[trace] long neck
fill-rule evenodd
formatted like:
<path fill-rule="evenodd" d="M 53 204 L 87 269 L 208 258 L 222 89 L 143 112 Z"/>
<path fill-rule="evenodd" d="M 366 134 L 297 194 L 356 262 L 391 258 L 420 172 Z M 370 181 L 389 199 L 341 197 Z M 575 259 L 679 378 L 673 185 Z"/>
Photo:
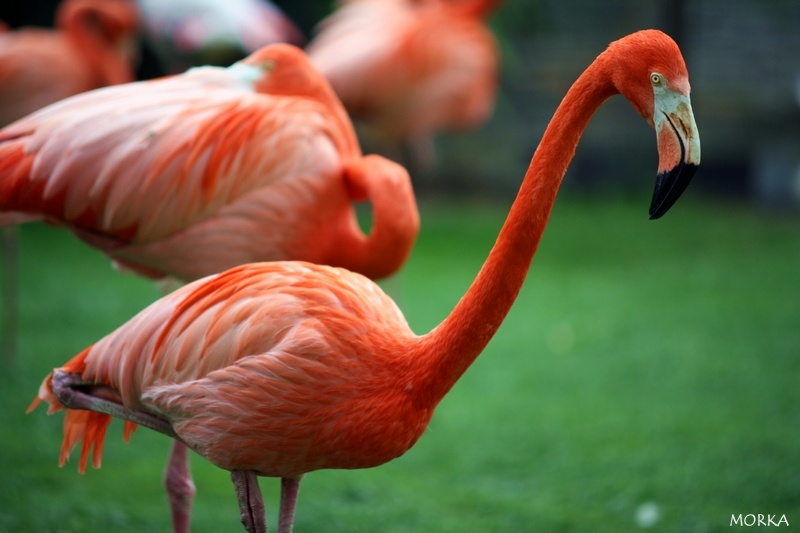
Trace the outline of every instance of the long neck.
<path fill-rule="evenodd" d="M 424 369 L 420 379 L 424 383 L 417 389 L 430 394 L 428 401 L 438 402 L 450 389 L 490 341 L 509 311 L 521 288 L 546 225 L 559 187 L 577 146 L 579 139 L 594 111 L 610 96 L 616 92 L 610 82 L 606 58 L 602 54 L 580 77 L 567 93 L 546 130 L 527 171 L 517 197 L 489 255 L 473 283 L 448 317 L 432 331 L 420 339 L 420 357 L 426 360 L 419 365 Z"/>

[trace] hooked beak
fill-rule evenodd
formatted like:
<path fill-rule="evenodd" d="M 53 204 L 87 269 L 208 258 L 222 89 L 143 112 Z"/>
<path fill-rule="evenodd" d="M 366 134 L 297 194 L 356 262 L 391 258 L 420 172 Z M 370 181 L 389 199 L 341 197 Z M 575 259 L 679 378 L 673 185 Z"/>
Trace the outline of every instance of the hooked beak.
<path fill-rule="evenodd" d="M 700 145 L 699 136 L 688 96 L 671 91 L 665 91 L 656 96 L 654 115 L 653 119 L 658 141 L 659 165 L 655 187 L 649 212 L 650 219 L 657 219 L 666 213 L 679 198 L 690 182 L 700 162 Z"/>

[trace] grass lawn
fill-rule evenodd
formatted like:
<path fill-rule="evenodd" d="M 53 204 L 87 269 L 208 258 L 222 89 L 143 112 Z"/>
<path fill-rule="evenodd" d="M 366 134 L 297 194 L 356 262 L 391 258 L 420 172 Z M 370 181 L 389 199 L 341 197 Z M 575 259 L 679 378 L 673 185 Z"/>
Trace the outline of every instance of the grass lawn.
<path fill-rule="evenodd" d="M 800 219 L 739 206 L 684 199 L 661 221 L 647 222 L 647 200 L 592 203 L 566 195 L 559 200 L 523 291 L 494 341 L 441 404 L 426 435 L 405 456 L 380 468 L 361 471 L 323 471 L 307 475 L 300 496 L 295 532 L 614 532 L 643 530 L 686 532 L 729 531 L 732 514 L 783 514 L 793 527 L 800 522 L 800 407 Z M 170 520 L 160 480 L 169 447 L 168 439 L 143 428 L 124 445 L 119 422 L 109 428 L 103 468 L 78 475 L 75 460 L 58 469 L 62 415 L 23 414 L 45 373 L 123 322 L 159 295 L 151 283 L 113 272 L 105 258 L 60 230 L 35 224 L 22 229 L 20 357 L 3 365 L 0 418 L 0 532 L 168 531 Z M 422 204 L 423 232 L 403 274 L 384 283 L 418 333 L 429 330 L 448 313 L 473 278 L 495 238 L 508 205 Z M 193 467 L 197 489 L 193 527 L 194 532 L 242 531 L 229 474 L 194 456 Z M 262 479 L 271 527 L 275 523 L 278 486 L 276 480 Z"/>

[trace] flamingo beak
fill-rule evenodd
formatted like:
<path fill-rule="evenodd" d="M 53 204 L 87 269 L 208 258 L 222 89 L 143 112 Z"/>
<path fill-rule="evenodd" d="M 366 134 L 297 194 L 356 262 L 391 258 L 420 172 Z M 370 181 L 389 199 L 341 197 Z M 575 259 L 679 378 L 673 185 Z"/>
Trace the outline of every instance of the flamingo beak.
<path fill-rule="evenodd" d="M 700 141 L 690 102 L 689 97 L 674 91 L 666 90 L 656 95 L 654 116 L 653 120 L 657 135 L 659 158 L 659 167 L 654 191 L 649 211 L 650 219 L 657 219 L 666 213 L 678 199 L 689 184 L 700 162 Z"/>

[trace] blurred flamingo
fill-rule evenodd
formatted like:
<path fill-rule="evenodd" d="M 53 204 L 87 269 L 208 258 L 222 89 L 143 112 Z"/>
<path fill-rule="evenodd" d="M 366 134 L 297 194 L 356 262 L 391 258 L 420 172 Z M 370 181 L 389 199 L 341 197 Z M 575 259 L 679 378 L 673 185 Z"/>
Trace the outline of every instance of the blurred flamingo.
<path fill-rule="evenodd" d="M 190 281 L 243 263 L 292 259 L 341 266 L 376 279 L 396 273 L 409 254 L 419 229 L 419 217 L 409 176 L 403 167 L 379 156 L 363 156 L 346 113 L 325 79 L 313 67 L 302 51 L 290 45 L 271 45 L 228 68 L 207 67 L 193 69 L 183 75 L 101 89 L 64 100 L 0 130 L 0 225 L 39 219 L 68 228 L 81 239 L 103 251 L 119 266 L 156 279 L 169 277 Z M 179 524 L 175 530 L 188 530 L 188 507 L 192 494 L 184 445 L 176 443 L 165 479 Z M 369 199 L 373 209 L 373 224 L 368 236 L 360 228 L 352 203 Z"/>
<path fill-rule="evenodd" d="M 55 30 L 33 27 L 10 31 L 5 24 L 0 23 L 0 128 L 44 106 L 72 95 L 107 85 L 131 82 L 134 78 L 133 65 L 136 60 L 139 25 L 138 8 L 133 0 L 64 0 L 57 9 Z M 18 244 L 14 230 L 2 230 L 0 250 L 4 267 L 2 353 L 12 359 L 16 351 L 16 329 L 18 309 L 17 288 L 18 281 L 16 252 Z"/>
<path fill-rule="evenodd" d="M 661 217 L 681 195 L 700 162 L 700 143 L 691 107 L 687 69 L 676 43 L 661 32 L 646 29 L 616 41 L 591 64 L 570 89 L 545 132 L 497 240 L 474 282 L 449 316 L 429 333 L 419 336 L 412 331 L 395 303 L 367 278 L 341 269 L 295 261 L 244 265 L 188 285 L 157 302 L 47 376 L 31 408 L 46 400 L 52 412 L 67 407 L 60 464 L 64 464 L 73 446 L 83 440 L 79 468 L 83 471 L 94 446 L 93 466 L 99 467 L 105 431 L 111 415 L 126 419 L 125 435 L 139 423 L 178 439 L 221 468 L 231 471 L 246 530 L 263 532 L 267 529 L 256 475 L 282 477 L 282 493 L 278 532 L 291 532 L 300 479 L 308 472 L 326 468 L 365 468 L 379 465 L 405 453 L 424 432 L 436 406 L 489 342 L 510 309 L 522 285 L 543 232 L 558 189 L 584 129 L 596 109 L 610 96 L 621 92 L 656 130 L 659 154 L 658 176 L 650 209 L 651 218 Z"/>
<path fill-rule="evenodd" d="M 497 86 L 498 52 L 495 40 L 485 20 L 501 0 L 347 0 L 342 2 L 339 9 L 321 23 L 307 50 L 314 63 L 329 80 L 348 111 L 368 128 L 364 135 L 373 136 L 390 151 L 402 144 L 411 151 L 412 161 L 425 171 L 433 165 L 432 139 L 437 133 L 475 128 L 488 121 L 493 111 Z"/>
<path fill-rule="evenodd" d="M 158 53 L 162 61 L 167 64 L 172 72 L 179 72 L 197 64 L 227 64 L 269 44 L 287 43 L 299 46 L 304 44 L 305 39 L 302 33 L 290 19 L 273 3 L 266 0 L 227 0 L 223 2 L 216 0 L 137 0 L 143 13 L 145 35 Z M 229 57 L 234 57 L 230 62 L 225 60 Z"/>
<path fill-rule="evenodd" d="M 138 8 L 133 0 L 64 0 L 59 6 L 56 16 L 56 30 L 40 28 L 25 28 L 14 31 L 0 31 L 0 126 L 4 126 L 47 105 L 72 95 L 100 87 L 133 81 L 140 22 Z"/>
<path fill-rule="evenodd" d="M 302 51 L 290 45 L 271 45 L 228 68 L 206 67 L 192 69 L 181 75 L 105 88 L 78 95 L 43 109 L 0 130 L 0 226 L 38 219 L 67 227 L 81 239 L 103 251 L 120 266 L 157 279 L 170 276 L 187 282 L 246 262 L 294 259 L 345 267 L 376 279 L 393 274 L 406 260 L 418 231 L 418 212 L 408 176 L 403 168 L 378 156 L 363 157 L 347 114 L 325 79 L 313 67 Z M 352 202 L 368 199 L 373 203 L 374 224 L 368 236 L 359 229 Z"/>

